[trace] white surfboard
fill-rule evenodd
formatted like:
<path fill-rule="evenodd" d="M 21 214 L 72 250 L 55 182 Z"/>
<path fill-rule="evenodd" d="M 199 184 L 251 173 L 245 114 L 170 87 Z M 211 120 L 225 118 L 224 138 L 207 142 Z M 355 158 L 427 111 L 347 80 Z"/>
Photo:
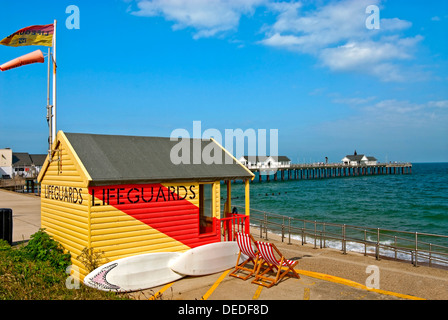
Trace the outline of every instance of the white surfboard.
<path fill-rule="evenodd" d="M 209 244 L 194 248 L 184 252 L 181 256 L 176 259 L 173 259 L 169 265 L 170 268 L 177 273 L 194 276 L 204 275 L 216 273 L 230 268 L 235 267 L 237 258 L 238 258 L 239 248 L 236 241 L 231 241 L 227 242 L 221 242 Z M 239 263 L 242 263 L 247 257 L 243 254 L 240 258 Z"/>
<path fill-rule="evenodd" d="M 160 253 L 151 253 L 133 256 L 124 258 L 107 263 L 96 269 L 87 275 L 84 279 L 84 283 L 91 287 L 105 291 L 119 291 L 117 292 L 133 291 L 150 288 L 174 281 L 185 276 L 175 272 L 169 266 L 170 262 L 180 257 L 181 253 L 173 252 L 162 252 Z"/>

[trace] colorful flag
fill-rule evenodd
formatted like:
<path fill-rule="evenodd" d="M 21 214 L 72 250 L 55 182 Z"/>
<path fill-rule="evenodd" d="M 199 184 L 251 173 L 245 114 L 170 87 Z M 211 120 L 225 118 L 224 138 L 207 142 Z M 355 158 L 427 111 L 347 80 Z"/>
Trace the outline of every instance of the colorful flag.
<path fill-rule="evenodd" d="M 39 25 L 31 26 L 21 29 L 0 41 L 0 44 L 13 47 L 33 45 L 52 46 L 52 42 L 54 30 L 54 24 L 50 24 L 46 25 Z"/>

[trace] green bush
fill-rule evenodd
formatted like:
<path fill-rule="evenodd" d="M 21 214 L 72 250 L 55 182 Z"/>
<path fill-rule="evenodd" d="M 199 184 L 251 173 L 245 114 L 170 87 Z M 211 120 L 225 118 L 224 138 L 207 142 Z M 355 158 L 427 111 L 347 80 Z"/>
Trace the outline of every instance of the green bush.
<path fill-rule="evenodd" d="M 61 271 L 65 271 L 67 267 L 71 264 L 71 257 L 70 253 L 64 253 L 63 247 L 45 232 L 44 229 L 39 229 L 39 231 L 32 235 L 30 240 L 27 245 L 23 248 L 23 252 L 27 258 L 34 260 L 43 261 L 48 261 L 52 267 L 56 269 Z"/>
<path fill-rule="evenodd" d="M 33 235 L 27 245 L 21 245 L 17 247 L 11 247 L 5 240 L 0 240 L 0 300 L 40 300 L 53 299 L 62 300 L 85 299 L 101 300 L 108 299 L 128 299 L 127 295 L 97 290 L 86 286 L 81 283 L 79 289 L 67 289 L 66 284 L 67 276 L 66 267 L 70 265 L 70 253 L 64 253 L 61 245 L 53 239 L 41 229 Z"/>

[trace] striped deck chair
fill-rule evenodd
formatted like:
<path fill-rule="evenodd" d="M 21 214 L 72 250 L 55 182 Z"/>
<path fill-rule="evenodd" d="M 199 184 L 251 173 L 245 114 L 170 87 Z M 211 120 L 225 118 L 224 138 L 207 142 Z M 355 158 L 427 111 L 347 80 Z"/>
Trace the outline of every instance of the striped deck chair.
<path fill-rule="evenodd" d="M 251 235 L 242 232 L 238 232 L 236 237 L 238 245 L 240 250 L 238 256 L 235 268 L 229 276 L 231 276 L 245 280 L 247 280 L 256 271 L 259 259 L 258 254 L 254 249 L 252 243 L 256 243 L 254 239 Z M 243 263 L 239 264 L 241 254 L 245 254 L 248 258 Z M 240 272 L 249 272 L 244 276 L 236 274 Z M 245 265 L 251 262 L 253 266 L 249 268 Z"/>
<path fill-rule="evenodd" d="M 290 260 L 286 259 L 283 255 L 277 248 L 274 244 L 266 242 L 256 241 L 255 243 L 259 251 L 260 261 L 258 264 L 258 268 L 255 277 L 255 279 L 251 282 L 257 284 L 262 285 L 269 288 L 278 282 L 291 272 L 292 276 L 299 279 L 300 277 L 294 269 L 294 268 L 298 263 L 298 261 Z M 268 266 L 260 273 L 262 265 L 266 264 Z M 271 271 L 275 273 L 275 276 L 269 276 L 267 272 Z M 281 257 L 279 261 L 275 254 L 276 253 Z"/>

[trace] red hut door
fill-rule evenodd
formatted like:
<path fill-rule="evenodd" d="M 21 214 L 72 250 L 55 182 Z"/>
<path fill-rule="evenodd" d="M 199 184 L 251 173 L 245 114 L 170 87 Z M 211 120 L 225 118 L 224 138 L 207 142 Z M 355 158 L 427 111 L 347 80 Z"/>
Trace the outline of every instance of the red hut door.
<path fill-rule="evenodd" d="M 199 187 L 199 229 L 199 234 L 209 233 L 213 233 L 213 199 L 213 184 L 201 184 Z"/>

